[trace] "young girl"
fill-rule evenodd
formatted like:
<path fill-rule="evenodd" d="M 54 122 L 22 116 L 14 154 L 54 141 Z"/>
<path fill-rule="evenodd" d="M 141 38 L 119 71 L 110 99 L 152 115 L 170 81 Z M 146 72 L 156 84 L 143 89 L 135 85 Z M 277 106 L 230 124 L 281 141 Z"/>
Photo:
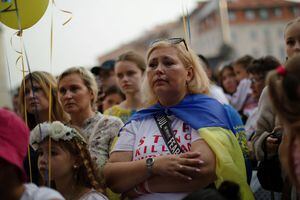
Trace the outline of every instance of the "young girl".
<path fill-rule="evenodd" d="M 125 94 L 126 98 L 123 102 L 118 105 L 112 107 L 104 112 L 104 114 L 119 117 L 125 124 L 132 114 L 143 106 L 142 102 L 141 89 L 142 82 L 144 73 L 146 66 L 143 57 L 142 57 L 134 52 L 128 52 L 118 56 L 120 57 L 116 60 L 115 67 L 115 72 L 117 79 L 117 83 L 123 93 Z"/>
<path fill-rule="evenodd" d="M 110 86 L 104 93 L 104 95 L 102 103 L 102 110 L 105 111 L 110 108 L 114 106 L 119 104 L 125 100 L 125 96 L 117 86 Z"/>
<path fill-rule="evenodd" d="M 268 93 L 268 88 L 265 88 L 262 92 L 259 102 L 259 116 L 257 120 L 257 127 L 256 132 L 252 140 L 253 144 L 253 149 L 255 153 L 257 160 L 261 160 L 264 159 L 264 154 L 265 150 L 268 154 L 276 154 L 278 150 L 279 144 L 277 139 L 270 136 L 270 134 L 276 127 L 280 126 L 273 108 L 271 104 L 269 103 L 270 101 Z M 287 60 L 291 59 L 295 55 L 300 53 L 300 16 L 288 22 L 285 28 L 284 33 L 284 37 L 287 59 Z"/>
<path fill-rule="evenodd" d="M 222 67 L 219 72 L 219 84 L 222 88 L 224 92 L 228 99 L 229 99 L 231 95 L 235 93 L 237 88 L 238 82 L 236 78 L 236 76 L 233 69 L 232 64 L 227 64 Z"/>
<path fill-rule="evenodd" d="M 284 128 L 284 132 L 282 142 L 279 151 L 280 158 L 283 169 L 286 171 L 293 184 L 297 187 L 297 191 L 300 192 L 300 139 L 299 135 L 300 131 L 300 67 L 300 54 L 298 53 L 289 58 L 286 64 L 286 68 L 282 67 L 282 66 L 278 68 L 271 73 L 268 78 L 269 92 L 270 97 L 275 109 L 277 115 Z"/>
<path fill-rule="evenodd" d="M 49 179 L 54 182 L 56 189 L 64 196 L 66 200 L 103 200 L 107 199 L 104 195 L 100 193 L 101 187 L 98 181 L 98 173 L 95 168 L 94 163 L 91 158 L 89 151 L 87 149 L 87 145 L 85 139 L 73 128 L 68 127 L 57 121 L 48 124 L 47 122 L 40 124 L 33 129 L 30 136 L 30 142 L 34 149 L 38 149 L 38 166 L 40 174 L 46 184 L 49 183 Z"/>

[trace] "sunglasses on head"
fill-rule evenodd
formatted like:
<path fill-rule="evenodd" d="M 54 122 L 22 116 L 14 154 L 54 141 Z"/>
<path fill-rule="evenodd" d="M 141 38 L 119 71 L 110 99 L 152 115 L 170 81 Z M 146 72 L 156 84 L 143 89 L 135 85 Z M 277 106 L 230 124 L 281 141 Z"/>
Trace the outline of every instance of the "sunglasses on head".
<path fill-rule="evenodd" d="M 167 42 L 171 44 L 181 44 L 179 43 L 183 42 L 187 51 L 189 51 L 188 48 L 187 44 L 185 40 L 186 39 L 180 38 L 168 38 L 166 39 L 158 39 L 153 41 L 150 46 L 152 46 L 156 43 L 163 41 Z"/>

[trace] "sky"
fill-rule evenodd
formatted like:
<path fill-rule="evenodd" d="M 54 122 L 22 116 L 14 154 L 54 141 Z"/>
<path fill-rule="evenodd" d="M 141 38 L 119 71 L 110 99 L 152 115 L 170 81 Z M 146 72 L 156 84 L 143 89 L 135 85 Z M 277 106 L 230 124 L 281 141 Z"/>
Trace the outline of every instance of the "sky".
<path fill-rule="evenodd" d="M 97 57 L 116 48 L 121 45 L 129 42 L 142 35 L 142 34 L 158 25 L 175 20 L 182 16 L 183 8 L 187 8 L 190 13 L 196 5 L 197 0 L 90 0 L 86 1 L 78 0 L 55 0 L 57 7 L 72 12 L 72 19 L 67 25 L 61 26 L 70 16 L 49 5 L 46 12 L 39 22 L 32 27 L 24 30 L 23 37 L 24 45 L 27 53 L 31 71 L 41 70 L 50 72 L 55 75 L 57 75 L 66 69 L 72 66 L 84 66 L 91 67 L 97 64 Z M 21 44 L 18 38 L 13 37 L 11 45 L 10 41 L 12 36 L 16 31 L 12 29 L 2 26 L 3 32 L 4 48 L 7 59 L 6 69 L 9 77 L 8 81 L 11 87 L 16 87 L 22 81 L 22 73 L 20 69 L 20 65 L 16 65 L 16 61 L 19 55 L 13 49 L 20 49 Z M 50 65 L 50 42 L 51 10 L 53 13 L 54 27 L 52 68 Z"/>

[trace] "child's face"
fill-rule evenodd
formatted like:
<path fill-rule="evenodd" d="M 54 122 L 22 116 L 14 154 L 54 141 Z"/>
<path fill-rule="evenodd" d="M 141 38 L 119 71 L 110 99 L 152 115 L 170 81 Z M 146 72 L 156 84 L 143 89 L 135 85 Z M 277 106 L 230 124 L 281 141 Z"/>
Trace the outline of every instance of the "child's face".
<path fill-rule="evenodd" d="M 235 71 L 237 81 L 239 82 L 243 79 L 244 79 L 248 78 L 248 74 L 247 71 L 243 68 L 244 67 L 238 64 L 236 64 L 232 67 L 234 68 L 234 73 Z"/>
<path fill-rule="evenodd" d="M 73 176 L 73 168 L 75 164 L 75 160 L 73 156 L 65 149 L 60 146 L 57 142 L 53 141 L 51 141 L 51 156 L 50 160 L 51 164 L 51 180 L 57 180 L 65 178 L 69 178 Z M 38 168 L 41 175 L 45 181 L 48 181 L 48 177 L 47 177 L 49 173 L 48 171 L 49 165 L 48 166 L 49 160 L 49 140 L 47 139 L 41 143 L 38 150 Z"/>
<path fill-rule="evenodd" d="M 300 53 L 300 22 L 296 22 L 292 24 L 287 28 L 287 29 L 285 33 L 285 41 L 286 51 L 288 58 L 289 58 L 295 54 L 296 53 Z"/>
<path fill-rule="evenodd" d="M 102 106 L 103 104 L 103 111 L 104 111 L 113 106 L 116 105 L 120 104 L 123 100 L 123 99 L 118 93 L 115 93 L 108 95 L 104 98 L 103 102 Z"/>
<path fill-rule="evenodd" d="M 223 73 L 222 74 L 222 84 L 223 88 L 226 93 L 233 94 L 236 90 L 237 86 L 237 82 L 236 77 L 233 71 L 234 70 L 228 69 L 224 69 Z"/>
<path fill-rule="evenodd" d="M 262 76 L 258 74 L 254 74 L 250 73 L 249 76 L 249 78 L 251 81 L 252 96 L 257 100 L 259 100 L 261 94 L 265 86 L 265 80 L 264 76 Z"/>

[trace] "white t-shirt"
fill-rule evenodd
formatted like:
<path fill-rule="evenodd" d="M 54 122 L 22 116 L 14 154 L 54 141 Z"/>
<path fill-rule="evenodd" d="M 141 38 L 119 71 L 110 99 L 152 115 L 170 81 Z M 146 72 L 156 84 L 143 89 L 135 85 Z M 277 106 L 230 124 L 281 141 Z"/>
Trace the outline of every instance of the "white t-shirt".
<path fill-rule="evenodd" d="M 25 189 L 25 190 L 20 199 L 21 200 L 65 200 L 63 196 L 61 194 L 54 190 L 46 187 L 37 187 L 35 184 L 29 183 L 25 184 L 24 183 Z"/>
<path fill-rule="evenodd" d="M 161 155 L 165 155 L 170 154 L 168 148 L 163 139 L 155 121 L 154 118 L 142 119 L 144 120 L 132 121 L 124 127 L 120 133 L 120 136 L 113 150 L 114 151 L 133 151 L 133 160 L 138 160 L 145 159 L 149 157 L 155 157 Z M 182 150 L 186 152 L 191 150 L 191 143 L 201 138 L 196 130 L 192 128 L 181 120 L 172 116 L 168 116 L 171 120 L 171 127 L 175 136 Z M 152 193 L 150 194 L 144 195 L 137 198 L 139 200 L 158 200 L 156 199 L 164 200 L 168 200 L 170 199 L 175 200 L 179 200 L 186 196 L 189 193 Z"/>
<path fill-rule="evenodd" d="M 209 92 L 209 96 L 210 96 L 215 99 L 219 101 L 222 104 L 229 104 L 229 102 L 222 88 L 214 84 L 210 84 Z"/>
<path fill-rule="evenodd" d="M 80 198 L 79 200 L 108 200 L 108 198 L 104 195 L 102 193 L 95 191 L 97 190 L 91 189 L 90 191 L 86 193 L 81 197 Z"/>
<path fill-rule="evenodd" d="M 251 83 L 250 79 L 242 79 L 239 83 L 239 84 L 235 93 L 231 96 L 227 96 L 229 99 L 230 104 L 238 111 L 240 111 L 243 107 L 248 96 L 251 95 L 252 92 L 251 87 Z"/>

